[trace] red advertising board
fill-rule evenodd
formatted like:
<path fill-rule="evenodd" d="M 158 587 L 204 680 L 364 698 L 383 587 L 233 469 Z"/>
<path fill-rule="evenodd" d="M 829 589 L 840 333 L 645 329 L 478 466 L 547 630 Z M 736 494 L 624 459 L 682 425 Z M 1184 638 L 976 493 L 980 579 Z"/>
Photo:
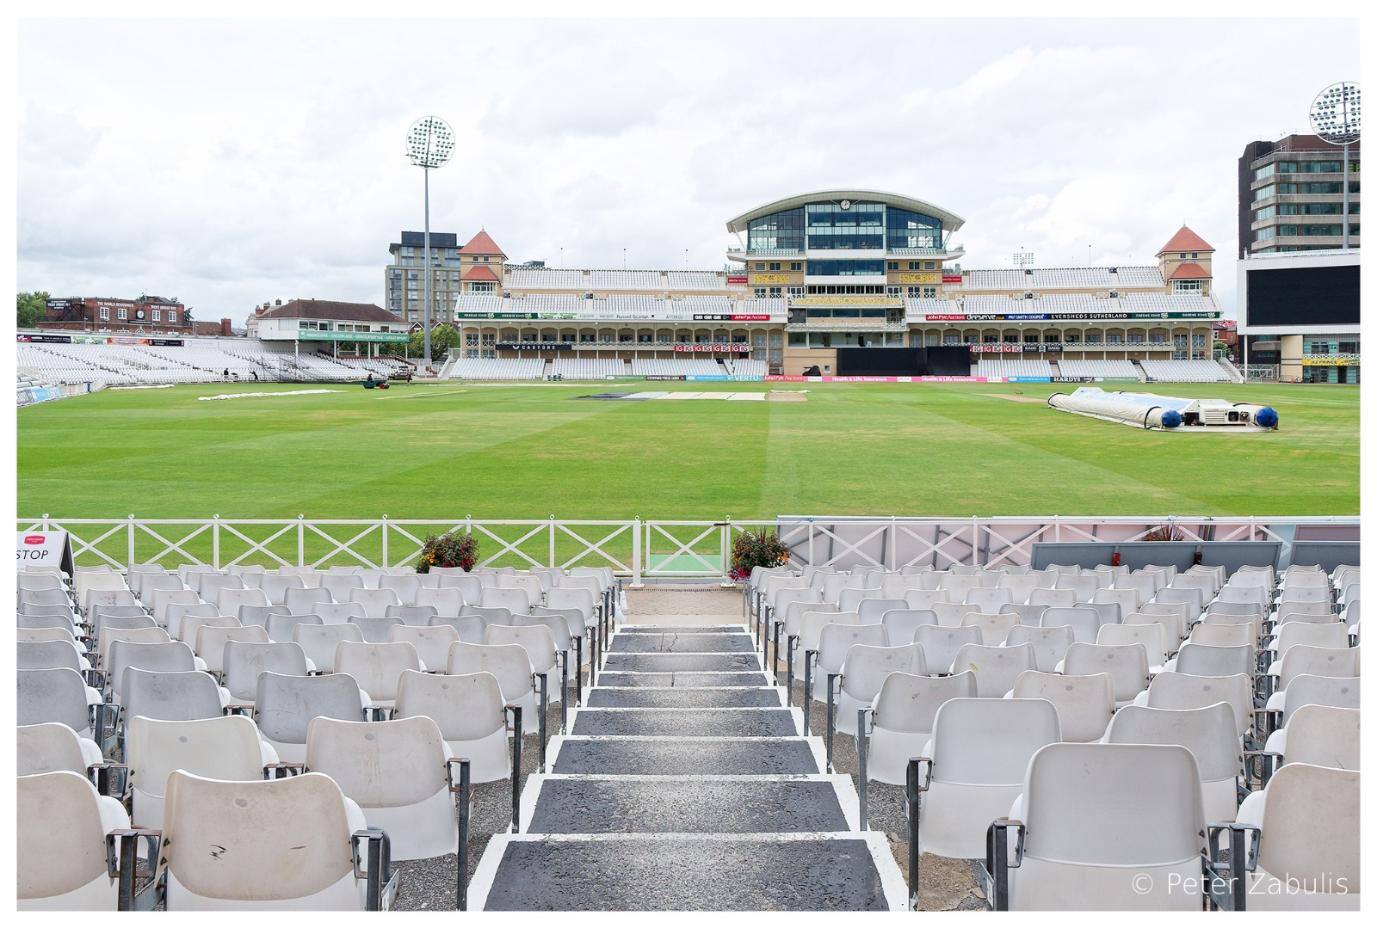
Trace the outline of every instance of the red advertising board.
<path fill-rule="evenodd" d="M 740 285 L 745 286 L 748 282 L 748 275 L 729 275 L 726 282 L 730 285 Z"/>
<path fill-rule="evenodd" d="M 963 276 L 958 274 L 954 275 L 944 274 L 941 281 L 945 284 L 961 284 L 963 281 Z"/>

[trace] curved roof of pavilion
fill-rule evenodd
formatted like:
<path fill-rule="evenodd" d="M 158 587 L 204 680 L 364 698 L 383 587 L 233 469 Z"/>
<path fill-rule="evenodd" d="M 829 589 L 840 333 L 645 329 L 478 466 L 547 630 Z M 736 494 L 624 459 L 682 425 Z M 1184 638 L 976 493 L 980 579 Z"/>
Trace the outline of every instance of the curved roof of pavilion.
<path fill-rule="evenodd" d="M 941 221 L 945 230 L 954 231 L 964 225 L 964 218 L 929 202 L 900 194 L 861 189 L 834 189 L 795 195 L 767 203 L 746 212 L 728 221 L 727 228 L 731 233 L 747 231 L 750 221 L 774 213 L 800 207 L 808 203 L 845 200 L 875 202 L 931 216 Z"/>

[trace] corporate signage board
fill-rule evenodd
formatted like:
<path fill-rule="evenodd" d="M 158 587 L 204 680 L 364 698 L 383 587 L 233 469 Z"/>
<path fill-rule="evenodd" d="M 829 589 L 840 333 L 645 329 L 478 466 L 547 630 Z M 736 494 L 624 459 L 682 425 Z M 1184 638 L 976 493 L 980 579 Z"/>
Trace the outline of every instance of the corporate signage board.
<path fill-rule="evenodd" d="M 1093 310 L 1085 313 L 993 313 L 981 314 L 935 313 L 922 314 L 926 321 L 1083 321 L 1100 319 L 1121 320 L 1217 320 L 1221 314 L 1217 311 L 1153 312 L 1109 312 Z"/>
<path fill-rule="evenodd" d="M 66 572 L 69 576 L 73 574 L 73 562 L 69 535 L 64 531 L 47 531 L 36 530 L 17 533 L 17 567 L 57 567 Z"/>
<path fill-rule="evenodd" d="M 573 343 L 567 342 L 498 342 L 495 347 L 499 350 L 520 350 L 553 351 L 573 350 Z"/>
<path fill-rule="evenodd" d="M 764 284 L 787 284 L 791 283 L 790 275 L 781 273 L 755 273 L 753 279 L 753 283 L 757 285 Z"/>
<path fill-rule="evenodd" d="M 770 321 L 771 317 L 768 313 L 717 314 L 703 313 L 694 313 L 691 318 L 695 321 Z"/>
<path fill-rule="evenodd" d="M 1304 367 L 1318 367 L 1339 366 L 1343 367 L 1360 366 L 1360 358 L 1359 354 L 1343 353 L 1342 354 L 1302 356 L 1300 363 Z"/>
<path fill-rule="evenodd" d="M 962 284 L 964 279 L 962 275 L 958 274 L 944 274 L 941 279 L 943 284 Z"/>
<path fill-rule="evenodd" d="M 72 336 L 42 333 L 36 334 L 22 334 L 17 334 L 17 342 L 50 343 L 72 343 Z"/>
<path fill-rule="evenodd" d="M 683 353 L 746 353 L 751 351 L 751 345 L 747 343 L 727 343 L 718 342 L 714 343 L 677 343 L 673 345 L 673 351 Z"/>
<path fill-rule="evenodd" d="M 927 272 L 925 273 L 901 273 L 897 275 L 896 282 L 900 284 L 936 284 L 943 281 L 943 275 L 935 272 Z"/>
<path fill-rule="evenodd" d="M 790 306 L 797 308 L 828 308 L 840 306 L 854 306 L 888 308 L 904 308 L 903 298 L 877 295 L 817 295 L 813 296 L 793 297 L 790 301 Z"/>
<path fill-rule="evenodd" d="M 748 275 L 727 275 L 727 281 L 728 285 L 735 285 L 743 286 L 748 283 Z"/>
<path fill-rule="evenodd" d="M 409 334 L 404 332 L 360 332 L 308 330 L 300 330 L 299 335 L 299 340 L 309 342 L 319 341 L 334 342 L 403 343 L 409 341 Z"/>

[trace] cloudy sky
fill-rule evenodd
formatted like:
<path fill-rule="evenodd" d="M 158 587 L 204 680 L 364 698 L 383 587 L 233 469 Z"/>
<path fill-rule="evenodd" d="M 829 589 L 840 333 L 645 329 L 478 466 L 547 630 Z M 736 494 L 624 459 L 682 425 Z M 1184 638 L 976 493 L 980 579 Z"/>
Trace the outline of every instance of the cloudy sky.
<path fill-rule="evenodd" d="M 242 318 L 261 300 L 316 297 L 381 303 L 388 242 L 421 222 L 421 176 L 402 156 L 402 138 L 412 118 L 434 112 L 455 126 L 459 147 L 452 163 L 432 176 L 432 229 L 467 236 L 485 226 L 512 259 L 608 268 L 627 267 L 719 267 L 731 242 L 724 220 L 755 205 L 795 192 L 845 186 L 903 192 L 941 205 L 968 220 L 957 236 L 969 267 L 1008 266 L 1015 250 L 1033 251 L 1037 265 L 1145 263 L 1184 221 L 1216 246 L 1217 295 L 1231 314 L 1235 288 L 1237 158 L 1246 142 L 1304 130 L 1310 99 L 1326 83 L 1358 77 L 1358 30 L 1321 22 L 1192 20 L 167 21 L 35 20 L 19 25 L 18 285 L 59 295 L 176 295 L 203 319 Z"/>

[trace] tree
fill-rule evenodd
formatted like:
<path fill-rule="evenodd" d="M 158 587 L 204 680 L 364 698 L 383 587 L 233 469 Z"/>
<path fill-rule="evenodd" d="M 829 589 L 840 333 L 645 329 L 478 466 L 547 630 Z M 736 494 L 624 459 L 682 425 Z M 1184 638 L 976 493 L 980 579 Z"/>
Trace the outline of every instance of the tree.
<path fill-rule="evenodd" d="M 432 325 L 431 335 L 432 359 L 443 357 L 446 353 L 457 350 L 460 345 L 460 337 L 458 331 L 449 324 Z M 409 353 L 412 358 L 422 357 L 424 349 L 423 334 L 419 329 L 410 335 Z"/>
<path fill-rule="evenodd" d="M 44 291 L 18 292 L 17 297 L 17 328 L 33 328 L 46 317 L 46 306 L 50 295 Z"/>

